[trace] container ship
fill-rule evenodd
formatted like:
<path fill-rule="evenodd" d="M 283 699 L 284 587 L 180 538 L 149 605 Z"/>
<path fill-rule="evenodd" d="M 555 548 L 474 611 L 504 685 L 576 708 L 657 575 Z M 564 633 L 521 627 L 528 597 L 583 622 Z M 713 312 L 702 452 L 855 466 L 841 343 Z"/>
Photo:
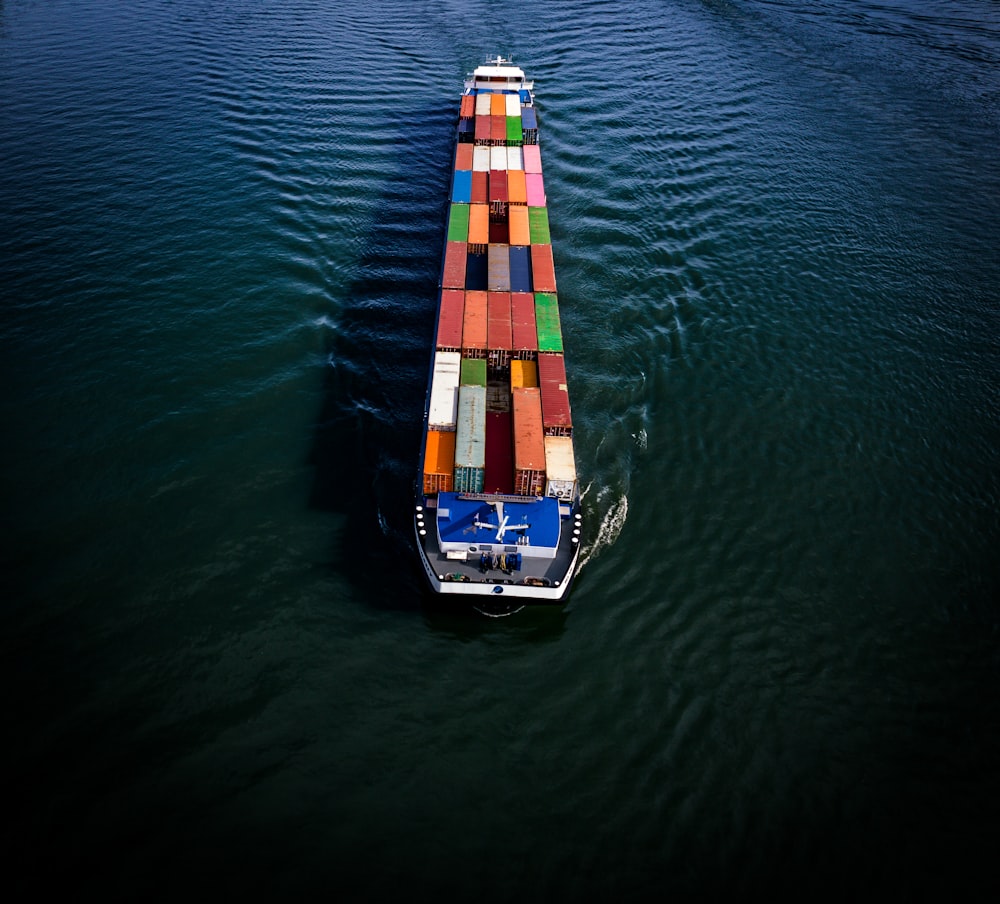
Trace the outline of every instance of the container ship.
<path fill-rule="evenodd" d="M 428 383 L 413 526 L 423 568 L 434 593 L 470 596 L 470 603 L 489 614 L 515 610 L 526 604 L 564 602 L 580 557 L 582 517 L 560 317 L 533 88 L 522 70 L 500 56 L 475 69 L 465 82 L 457 126 L 446 237 L 441 266 L 434 345 Z"/>

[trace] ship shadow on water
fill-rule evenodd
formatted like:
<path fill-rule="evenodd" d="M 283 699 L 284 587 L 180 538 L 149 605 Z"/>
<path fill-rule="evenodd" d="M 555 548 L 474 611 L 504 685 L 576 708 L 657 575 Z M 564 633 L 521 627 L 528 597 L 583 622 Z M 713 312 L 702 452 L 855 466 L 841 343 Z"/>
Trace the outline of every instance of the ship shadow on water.
<path fill-rule="evenodd" d="M 362 241 L 353 276 L 344 289 L 327 343 L 321 407 L 315 425 L 310 455 L 313 477 L 308 504 L 314 509 L 340 515 L 330 568 L 348 580 L 363 602 L 379 608 L 418 609 L 425 590 L 409 528 L 421 428 L 446 211 L 445 198 L 452 131 L 450 117 L 437 109 L 411 115 L 384 137 L 397 150 L 375 206 L 372 228 Z"/>

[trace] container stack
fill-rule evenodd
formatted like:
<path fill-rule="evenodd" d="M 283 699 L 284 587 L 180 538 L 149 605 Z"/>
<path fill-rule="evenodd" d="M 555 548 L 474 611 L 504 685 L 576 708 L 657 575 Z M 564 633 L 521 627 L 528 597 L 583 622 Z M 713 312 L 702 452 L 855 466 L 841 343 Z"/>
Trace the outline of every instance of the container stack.
<path fill-rule="evenodd" d="M 530 92 L 478 92 L 462 96 L 443 260 L 423 472 L 424 492 L 483 492 L 488 473 L 491 491 L 573 500 L 578 490 L 556 280 L 536 116 Z M 497 448 L 503 468 L 513 471 L 504 480 L 497 477 Z"/>

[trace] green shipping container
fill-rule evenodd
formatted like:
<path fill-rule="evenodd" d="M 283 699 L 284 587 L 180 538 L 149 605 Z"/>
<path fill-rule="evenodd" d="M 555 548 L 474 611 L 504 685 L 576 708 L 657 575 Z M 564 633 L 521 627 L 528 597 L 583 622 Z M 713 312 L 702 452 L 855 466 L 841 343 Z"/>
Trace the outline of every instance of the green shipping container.
<path fill-rule="evenodd" d="M 516 116 L 506 116 L 506 139 L 509 144 L 521 144 L 523 137 L 521 119 L 520 115 Z"/>
<path fill-rule="evenodd" d="M 535 303 L 536 325 L 538 341 L 538 350 L 547 352 L 563 352 L 562 338 L 557 295 L 550 293 L 535 293 Z"/>
<path fill-rule="evenodd" d="M 461 362 L 461 366 L 460 385 L 472 385 L 485 387 L 487 384 L 487 364 L 486 359 L 476 359 L 464 358 Z"/>
<path fill-rule="evenodd" d="M 450 212 L 448 226 L 448 234 L 447 241 L 452 242 L 468 242 L 470 209 L 468 204 L 458 203 L 453 203 L 450 208 Z"/>
<path fill-rule="evenodd" d="M 546 207 L 528 207 L 530 238 L 531 244 L 551 244 L 548 215 Z"/>

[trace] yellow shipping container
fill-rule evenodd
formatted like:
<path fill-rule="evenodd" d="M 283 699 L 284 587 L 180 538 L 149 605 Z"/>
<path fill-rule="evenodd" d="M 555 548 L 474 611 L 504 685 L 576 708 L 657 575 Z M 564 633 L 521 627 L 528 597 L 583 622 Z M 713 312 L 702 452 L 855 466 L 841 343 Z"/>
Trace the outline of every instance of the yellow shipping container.
<path fill-rule="evenodd" d="M 537 365 L 535 361 L 518 360 L 516 359 L 511 361 L 511 385 L 512 389 L 521 388 L 534 388 L 539 386 L 537 371 Z"/>

